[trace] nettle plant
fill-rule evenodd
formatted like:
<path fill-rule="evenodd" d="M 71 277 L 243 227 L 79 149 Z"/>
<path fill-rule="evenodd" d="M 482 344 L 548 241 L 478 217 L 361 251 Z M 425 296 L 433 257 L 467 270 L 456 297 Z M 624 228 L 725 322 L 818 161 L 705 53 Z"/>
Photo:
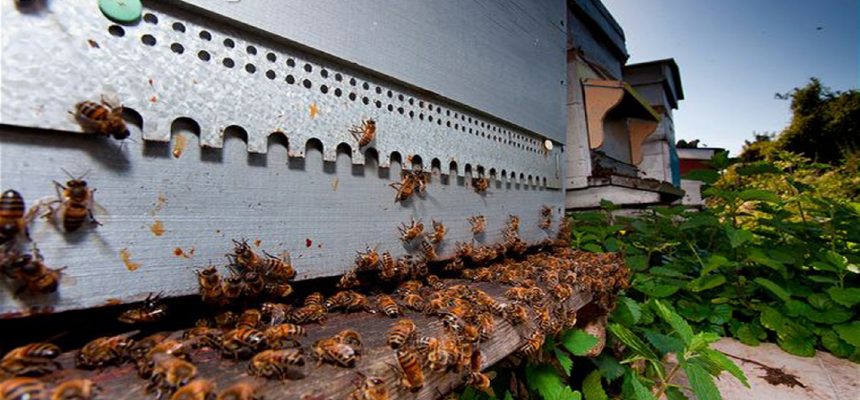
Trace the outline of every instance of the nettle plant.
<path fill-rule="evenodd" d="M 860 318 L 857 305 L 860 301 L 860 209 L 856 168 L 834 167 L 811 163 L 796 155 L 785 154 L 776 160 L 729 166 L 729 159 L 722 154 L 712 161 L 722 171 L 699 174 L 698 178 L 713 184 L 704 191 L 709 206 L 700 212 L 678 207 L 652 209 L 635 218 L 617 217 L 614 206 L 606 203 L 600 211 L 574 215 L 573 247 L 589 251 L 622 251 L 634 274 L 630 288 L 620 300 L 613 319 L 620 326 L 647 326 L 655 320 L 646 313 L 656 299 L 672 307 L 695 329 L 722 336 L 732 336 L 745 343 L 755 345 L 762 341 L 775 341 L 784 351 L 801 356 L 814 356 L 816 349 L 824 349 L 838 356 L 860 363 Z"/>

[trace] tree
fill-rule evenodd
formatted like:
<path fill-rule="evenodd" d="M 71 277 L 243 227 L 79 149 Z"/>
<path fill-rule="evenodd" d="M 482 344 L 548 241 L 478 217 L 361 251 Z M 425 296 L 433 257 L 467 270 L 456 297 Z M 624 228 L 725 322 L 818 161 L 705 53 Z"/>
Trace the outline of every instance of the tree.
<path fill-rule="evenodd" d="M 791 101 L 792 120 L 790 124 L 777 138 L 777 146 L 782 149 L 804 155 L 816 161 L 833 164 L 840 163 L 846 154 L 857 151 L 860 146 L 860 90 L 834 91 L 822 85 L 818 78 L 811 78 L 807 85 L 785 94 L 778 94 L 777 98 Z"/>
<path fill-rule="evenodd" d="M 777 149 L 777 143 L 774 139 L 776 135 L 772 133 L 765 133 L 761 134 L 753 133 L 754 137 L 753 141 L 746 140 L 739 157 L 744 162 L 751 162 L 765 160 Z"/>

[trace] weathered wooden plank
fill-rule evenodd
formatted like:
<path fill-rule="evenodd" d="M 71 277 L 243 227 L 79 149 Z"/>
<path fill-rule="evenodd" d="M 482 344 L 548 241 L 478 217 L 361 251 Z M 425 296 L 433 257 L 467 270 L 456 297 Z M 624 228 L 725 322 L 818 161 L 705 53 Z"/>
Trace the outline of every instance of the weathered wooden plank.
<path fill-rule="evenodd" d="M 395 375 L 388 364 L 396 364 L 394 353 L 385 343 L 386 334 L 395 320 L 387 318 L 380 314 L 355 313 L 351 314 L 332 314 L 324 325 L 306 325 L 308 336 L 301 341 L 307 349 L 317 339 L 331 336 L 343 329 L 356 329 L 363 338 L 365 355 L 359 360 L 354 368 L 341 368 L 326 364 L 317 367 L 312 360 L 303 370 L 304 378 L 279 382 L 254 377 L 247 374 L 247 361 L 222 360 L 220 355 L 210 350 L 203 350 L 193 353 L 192 357 L 201 377 L 214 380 L 221 389 L 239 381 L 248 381 L 259 386 L 260 392 L 268 399 L 344 399 L 355 387 L 351 384 L 357 372 L 382 377 L 392 389 L 392 399 L 413 399 L 428 400 L 437 398 L 462 384 L 465 373 L 437 373 L 424 368 L 426 384 L 418 393 L 412 393 L 395 387 Z M 100 371 L 86 371 L 73 368 L 74 353 L 69 352 L 59 358 L 65 369 L 44 378 L 46 382 L 53 383 L 68 379 L 84 377 L 91 379 L 104 389 L 102 397 L 120 400 L 146 398 L 152 395 L 145 391 L 146 381 L 139 378 L 133 366 L 129 364 L 118 367 L 110 367 Z M 496 317 L 496 334 L 489 340 L 481 344 L 484 369 L 519 349 L 524 343 L 523 338 L 535 329 L 533 322 L 514 327 L 506 321 Z M 407 311 L 404 316 L 412 319 L 419 328 L 420 335 L 441 337 L 444 332 L 438 319 Z M 592 300 L 589 292 L 577 292 L 565 303 L 569 309 L 578 310 Z M 500 300 L 506 287 L 495 283 L 472 283 L 472 287 L 478 287 Z M 449 284 L 464 283 L 468 281 L 452 280 Z"/>

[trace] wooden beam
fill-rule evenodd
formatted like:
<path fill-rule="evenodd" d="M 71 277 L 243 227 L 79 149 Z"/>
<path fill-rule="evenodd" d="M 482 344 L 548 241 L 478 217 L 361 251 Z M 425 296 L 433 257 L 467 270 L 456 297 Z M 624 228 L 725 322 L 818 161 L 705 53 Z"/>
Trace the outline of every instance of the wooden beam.
<path fill-rule="evenodd" d="M 356 388 L 352 383 L 358 372 L 383 378 L 391 390 L 392 399 L 409 399 L 430 400 L 440 397 L 463 384 L 465 374 L 433 372 L 423 367 L 426 380 L 424 387 L 415 394 L 397 387 L 395 375 L 388 364 L 396 364 L 394 353 L 385 343 L 387 332 L 397 319 L 388 318 L 381 314 L 354 313 L 350 314 L 331 314 L 324 325 L 305 325 L 309 336 L 301 341 L 307 357 L 311 345 L 318 339 L 332 336 L 344 329 L 354 329 L 362 335 L 364 352 L 354 368 L 343 368 L 325 364 L 317 366 L 310 356 L 303 370 L 304 379 L 275 381 L 249 376 L 247 372 L 247 361 L 224 360 L 215 350 L 203 349 L 192 353 L 193 362 L 198 368 L 200 377 L 212 379 L 221 390 L 238 381 L 248 381 L 258 386 L 259 392 L 267 399 L 344 399 Z M 51 385 L 67 379 L 89 378 L 104 390 L 99 398 L 125 400 L 154 397 L 144 390 L 149 381 L 139 378 L 133 365 L 128 363 L 98 371 L 87 371 L 74 368 L 74 352 L 66 352 L 58 360 L 65 368 L 42 379 Z M 480 346 L 483 357 L 483 368 L 488 367 L 518 350 L 525 342 L 523 338 L 535 329 L 532 321 L 516 327 L 504 320 L 496 318 L 496 333 Z M 418 327 L 420 336 L 442 337 L 443 330 L 440 319 L 406 311 L 404 318 L 411 318 Z M 449 285 L 467 283 L 472 287 L 480 288 L 501 301 L 507 286 L 485 282 L 473 283 L 463 280 L 445 280 Z M 579 310 L 593 299 L 590 292 L 575 292 L 564 305 L 570 310 Z M 171 336 L 180 336 L 182 331 L 177 331 Z"/>

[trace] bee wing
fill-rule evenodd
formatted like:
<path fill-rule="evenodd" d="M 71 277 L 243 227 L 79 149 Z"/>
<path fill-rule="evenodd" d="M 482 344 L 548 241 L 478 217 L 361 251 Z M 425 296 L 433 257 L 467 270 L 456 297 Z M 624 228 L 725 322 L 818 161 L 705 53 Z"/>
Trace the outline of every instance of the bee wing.
<path fill-rule="evenodd" d="M 121 107 L 122 105 L 119 94 L 111 88 L 107 88 L 101 97 L 101 102 L 108 107 L 113 108 Z"/>
<path fill-rule="evenodd" d="M 106 215 L 104 216 L 110 215 L 105 207 L 104 207 L 93 199 L 91 203 L 92 208 L 94 213 L 97 214 L 102 215 Z"/>

